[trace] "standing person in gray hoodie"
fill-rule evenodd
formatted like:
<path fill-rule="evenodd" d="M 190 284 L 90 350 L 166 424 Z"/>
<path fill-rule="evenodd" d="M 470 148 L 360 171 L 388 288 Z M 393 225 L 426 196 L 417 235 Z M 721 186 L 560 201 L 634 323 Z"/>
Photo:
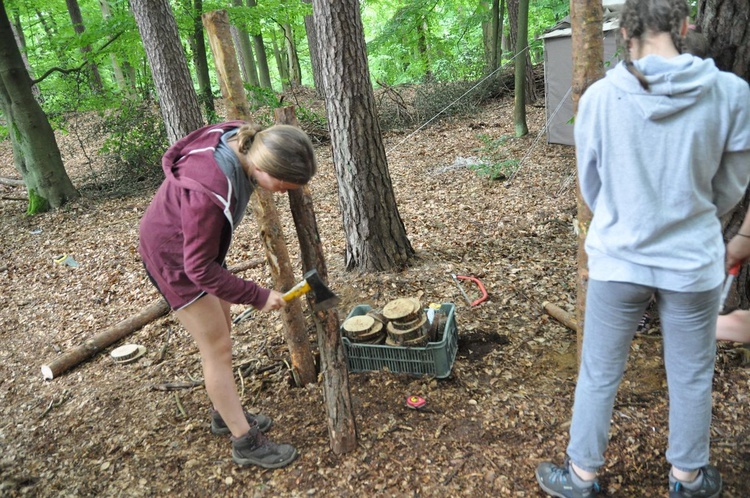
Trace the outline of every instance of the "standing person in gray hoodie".
<path fill-rule="evenodd" d="M 743 195 L 750 180 L 750 89 L 740 77 L 718 70 L 711 59 L 704 60 L 680 51 L 688 29 L 689 9 L 686 0 L 626 0 L 619 24 L 625 59 L 587 89 L 580 101 L 574 128 L 581 195 L 594 215 L 586 235 L 589 276 L 581 363 L 577 381 L 566 462 L 561 466 L 546 461 L 536 468 L 536 477 L 543 490 L 554 497 L 588 497 L 598 493 L 597 471 L 603 466 L 615 396 L 621 381 L 636 328 L 652 296 L 656 299 L 660 316 L 669 395 L 669 433 L 666 457 L 672 466 L 668 478 L 670 497 L 717 497 L 723 487 L 719 471 L 708 463 L 717 311 L 724 274 L 725 250 L 719 217 L 733 208 Z"/>
<path fill-rule="evenodd" d="M 292 445 L 273 443 L 263 435 L 273 423 L 266 415 L 244 412 L 235 384 L 232 367 L 232 353 L 230 304 L 248 304 L 264 312 L 280 309 L 285 303 L 281 293 L 235 276 L 225 268 L 225 260 L 232 238 L 233 231 L 243 217 L 251 194 L 258 185 L 272 192 L 283 192 L 306 185 L 317 170 L 312 144 L 304 132 L 294 126 L 278 125 L 262 130 L 239 120 L 205 127 L 195 131 L 173 144 L 162 158 L 162 166 L 166 177 L 141 220 L 139 251 L 149 277 L 174 311 L 177 318 L 195 340 L 201 356 L 206 390 L 213 405 L 211 412 L 211 430 L 216 434 L 231 434 L 233 460 L 240 465 L 256 465 L 266 468 L 277 468 L 290 464 L 298 454 Z"/>

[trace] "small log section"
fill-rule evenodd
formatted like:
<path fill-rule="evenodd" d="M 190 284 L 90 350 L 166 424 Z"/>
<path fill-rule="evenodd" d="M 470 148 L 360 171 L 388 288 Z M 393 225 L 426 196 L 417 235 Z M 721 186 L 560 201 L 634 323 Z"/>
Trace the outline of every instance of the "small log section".
<path fill-rule="evenodd" d="M 231 35 L 228 13 L 224 9 L 203 14 L 202 18 L 214 58 L 223 97 L 227 100 L 227 118 L 250 121 L 249 107 L 240 75 L 239 67 Z M 283 233 L 283 229 L 271 193 L 261 188 L 256 188 L 251 200 L 255 217 L 260 229 L 260 235 L 272 275 L 277 289 L 287 290 L 293 287 L 296 283 Z M 316 382 L 316 375 L 314 359 L 306 331 L 306 327 L 301 302 L 294 299 L 284 307 L 281 312 L 285 333 L 285 339 L 289 348 L 293 372 L 296 384 L 302 386 Z"/>
<path fill-rule="evenodd" d="M 574 331 L 578 332 L 578 325 L 575 319 L 572 317 L 565 311 L 559 307 L 551 303 L 545 301 L 542 306 L 547 313 L 561 323 L 570 329 Z"/>
<path fill-rule="evenodd" d="M 346 358 L 341 336 L 338 315 L 335 309 L 313 312 L 313 319 L 316 325 L 320 358 L 320 369 L 323 376 L 323 390 L 328 418 L 327 422 L 331 449 L 337 455 L 354 451 L 357 446 L 357 430 L 352 408 Z M 290 206 L 299 242 L 304 271 L 316 269 L 321 279 L 327 284 L 328 280 L 327 268 L 314 210 L 312 196 L 308 185 L 300 189 L 288 191 Z M 275 123 L 300 127 L 292 106 L 274 109 Z M 307 293 L 310 309 L 314 309 L 314 295 Z"/>
<path fill-rule="evenodd" d="M 77 365 L 88 359 L 109 346 L 140 329 L 149 323 L 167 314 L 171 310 L 165 299 L 161 298 L 152 303 L 135 315 L 123 320 L 99 333 L 81 345 L 73 348 L 41 367 L 43 377 L 47 380 L 51 380 Z M 234 273 L 263 265 L 263 260 L 252 261 L 228 268 Z"/>

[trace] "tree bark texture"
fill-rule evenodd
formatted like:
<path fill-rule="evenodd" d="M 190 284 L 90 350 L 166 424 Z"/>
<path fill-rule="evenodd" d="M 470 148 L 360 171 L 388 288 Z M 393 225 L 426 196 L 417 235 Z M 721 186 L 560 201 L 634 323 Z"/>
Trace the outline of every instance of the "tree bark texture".
<path fill-rule="evenodd" d="M 747 81 L 750 81 L 750 30 L 748 26 L 750 22 L 750 3 L 746 0 L 699 0 L 697 9 L 696 22 L 702 32 L 708 40 L 709 54 L 720 69 L 733 72 Z"/>
<path fill-rule="evenodd" d="M 603 59 L 603 40 L 602 36 L 603 16 L 601 0 L 571 0 L 571 12 L 573 72 L 572 95 L 575 116 L 581 95 L 594 82 L 604 76 Z M 586 295 L 588 280 L 588 259 L 584 248 L 585 240 L 591 220 L 592 214 L 585 203 L 578 187 L 577 196 L 578 272 L 577 276 L 576 321 L 578 325 L 577 341 L 578 359 L 580 363 L 585 322 Z"/>
<path fill-rule="evenodd" d="M 272 85 L 266 52 L 265 45 L 262 34 L 259 29 L 258 33 L 253 33 L 251 37 L 252 37 L 254 53 L 256 59 L 259 79 L 262 87 L 268 89 L 273 89 Z M 256 0 L 247 0 L 247 6 L 252 8 L 257 6 Z"/>
<path fill-rule="evenodd" d="M 327 422 L 331 449 L 336 454 L 343 454 L 355 450 L 357 446 L 357 429 L 352 407 L 348 375 L 348 367 L 341 337 L 338 315 L 335 309 L 313 312 L 313 318 L 316 325 L 320 358 L 320 368 L 323 378 L 324 399 L 328 416 Z M 327 268 L 314 210 L 312 197 L 309 187 L 288 191 L 290 206 L 300 244 L 304 272 L 315 268 L 323 282 L 327 283 L 328 279 Z M 293 106 L 274 109 L 275 123 L 299 126 Z M 310 309 L 314 309 L 315 299 L 310 293 L 308 297 Z"/>
<path fill-rule="evenodd" d="M 90 86 L 93 91 L 99 93 L 103 91 L 103 86 L 98 67 L 91 57 L 91 46 L 87 44 L 81 47 L 81 51 L 85 60 L 88 62 L 87 71 L 90 77 Z M 85 30 L 85 26 L 83 22 L 83 18 L 77 0 L 65 0 L 75 33 L 80 37 Z"/>
<path fill-rule="evenodd" d="M 401 268 L 408 264 L 414 253 L 398 210 L 383 145 L 369 73 L 365 43 L 359 5 L 356 0 L 343 0 L 335 2 L 312 0 L 318 40 L 318 48 L 325 91 L 327 116 L 339 191 L 339 198 L 346 238 L 346 269 L 368 271 L 383 271 Z"/>
<path fill-rule="evenodd" d="M 245 82 L 253 86 L 259 86 L 259 79 L 251 42 L 247 31 L 233 24 L 232 29 L 233 38 L 237 47 L 240 65 Z M 232 0 L 232 4 L 236 7 L 243 7 L 243 0 Z"/>
<path fill-rule="evenodd" d="M 225 10 L 204 13 L 203 21 L 209 36 L 210 45 L 214 56 L 223 96 L 227 101 L 228 118 L 233 119 L 251 120 L 248 105 L 232 40 L 228 15 Z M 279 290 L 287 290 L 294 286 L 296 282 L 278 213 L 271 193 L 258 186 L 251 198 L 252 206 L 272 276 Z M 308 338 L 300 300 L 291 300 L 281 311 L 282 321 L 284 325 L 286 342 L 289 348 L 296 383 L 301 386 L 316 382 L 316 374 L 313 356 Z"/>
<path fill-rule="evenodd" d="M 130 0 L 130 4 L 137 23 L 154 81 L 162 115 L 170 144 L 204 125 L 199 104 L 180 39 L 175 19 L 168 0 Z"/>
<path fill-rule="evenodd" d="M 193 34 L 191 38 L 191 46 L 193 53 L 193 60 L 200 94 L 199 99 L 205 110 L 210 122 L 216 113 L 209 71 L 205 41 L 204 30 L 202 22 L 203 4 L 203 0 L 193 0 L 191 12 L 193 23 Z"/>
<path fill-rule="evenodd" d="M 709 55 L 720 69 L 733 72 L 747 81 L 750 81 L 750 21 L 750 4 L 745 0 L 699 0 L 697 8 L 696 24 L 707 38 L 709 49 Z M 727 301 L 727 307 L 750 308 L 750 270 L 744 264 L 734 283 Z M 723 220 L 725 240 L 730 240 L 737 232 L 750 207 L 750 190 L 748 190 L 743 199 Z"/>
<path fill-rule="evenodd" d="M 507 5 L 509 29 L 508 32 L 510 44 L 514 53 L 517 54 L 518 38 L 519 0 L 507 0 L 506 7 Z M 535 77 L 529 51 L 527 49 L 524 57 L 526 57 L 525 80 L 525 99 L 526 103 L 532 103 L 536 101 L 538 97 L 536 91 Z M 528 47 L 528 39 L 526 45 Z M 515 57 L 522 57 L 517 55 Z"/>
<path fill-rule="evenodd" d="M 316 95 L 319 97 L 323 97 L 323 80 L 321 72 L 319 56 L 317 50 L 317 34 L 314 20 L 314 16 L 312 14 L 304 16 L 304 21 L 310 56 L 310 61 Z M 302 0 L 303 3 L 312 5 L 312 0 Z"/>
<path fill-rule="evenodd" d="M 525 82 L 528 57 L 516 57 L 515 62 L 514 108 L 514 119 L 515 137 L 521 137 L 529 133 L 526 119 L 526 87 Z M 517 28 L 516 53 L 527 53 L 528 43 L 528 20 L 529 0 L 519 0 L 517 14 Z"/>
<path fill-rule="evenodd" d="M 66 202 L 79 196 L 65 170 L 54 132 L 46 116 L 32 92 L 32 83 L 15 40 L 14 34 L 2 0 L 0 0 L 0 108 L 4 117 L 8 122 L 15 166 L 22 176 L 30 198 L 29 212 L 32 214 L 47 207 L 58 208 Z M 37 204 L 40 199 L 44 200 Z"/>

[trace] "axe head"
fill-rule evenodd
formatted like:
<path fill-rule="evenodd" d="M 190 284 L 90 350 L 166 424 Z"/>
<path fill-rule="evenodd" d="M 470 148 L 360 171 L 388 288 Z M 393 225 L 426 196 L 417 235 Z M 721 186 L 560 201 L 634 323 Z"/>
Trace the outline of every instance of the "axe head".
<path fill-rule="evenodd" d="M 329 309 L 334 307 L 340 302 L 340 298 L 333 293 L 325 284 L 320 277 L 316 269 L 313 269 L 304 274 L 303 278 L 307 283 L 309 285 L 314 297 L 315 304 L 313 306 L 314 311 L 320 311 Z"/>

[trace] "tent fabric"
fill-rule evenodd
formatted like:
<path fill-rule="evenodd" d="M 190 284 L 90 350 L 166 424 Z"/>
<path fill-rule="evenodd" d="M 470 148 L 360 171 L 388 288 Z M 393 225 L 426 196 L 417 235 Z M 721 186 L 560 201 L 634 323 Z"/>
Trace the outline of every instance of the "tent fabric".
<path fill-rule="evenodd" d="M 547 127 L 547 142 L 568 145 L 574 145 L 573 131 L 573 104 L 571 87 L 573 74 L 572 61 L 572 47 L 570 17 L 566 17 L 550 28 L 540 37 L 543 41 L 544 47 L 544 68 L 545 100 Z M 605 70 L 618 61 L 616 41 L 616 34 L 619 24 L 616 13 L 605 11 L 603 26 L 604 59 Z"/>

